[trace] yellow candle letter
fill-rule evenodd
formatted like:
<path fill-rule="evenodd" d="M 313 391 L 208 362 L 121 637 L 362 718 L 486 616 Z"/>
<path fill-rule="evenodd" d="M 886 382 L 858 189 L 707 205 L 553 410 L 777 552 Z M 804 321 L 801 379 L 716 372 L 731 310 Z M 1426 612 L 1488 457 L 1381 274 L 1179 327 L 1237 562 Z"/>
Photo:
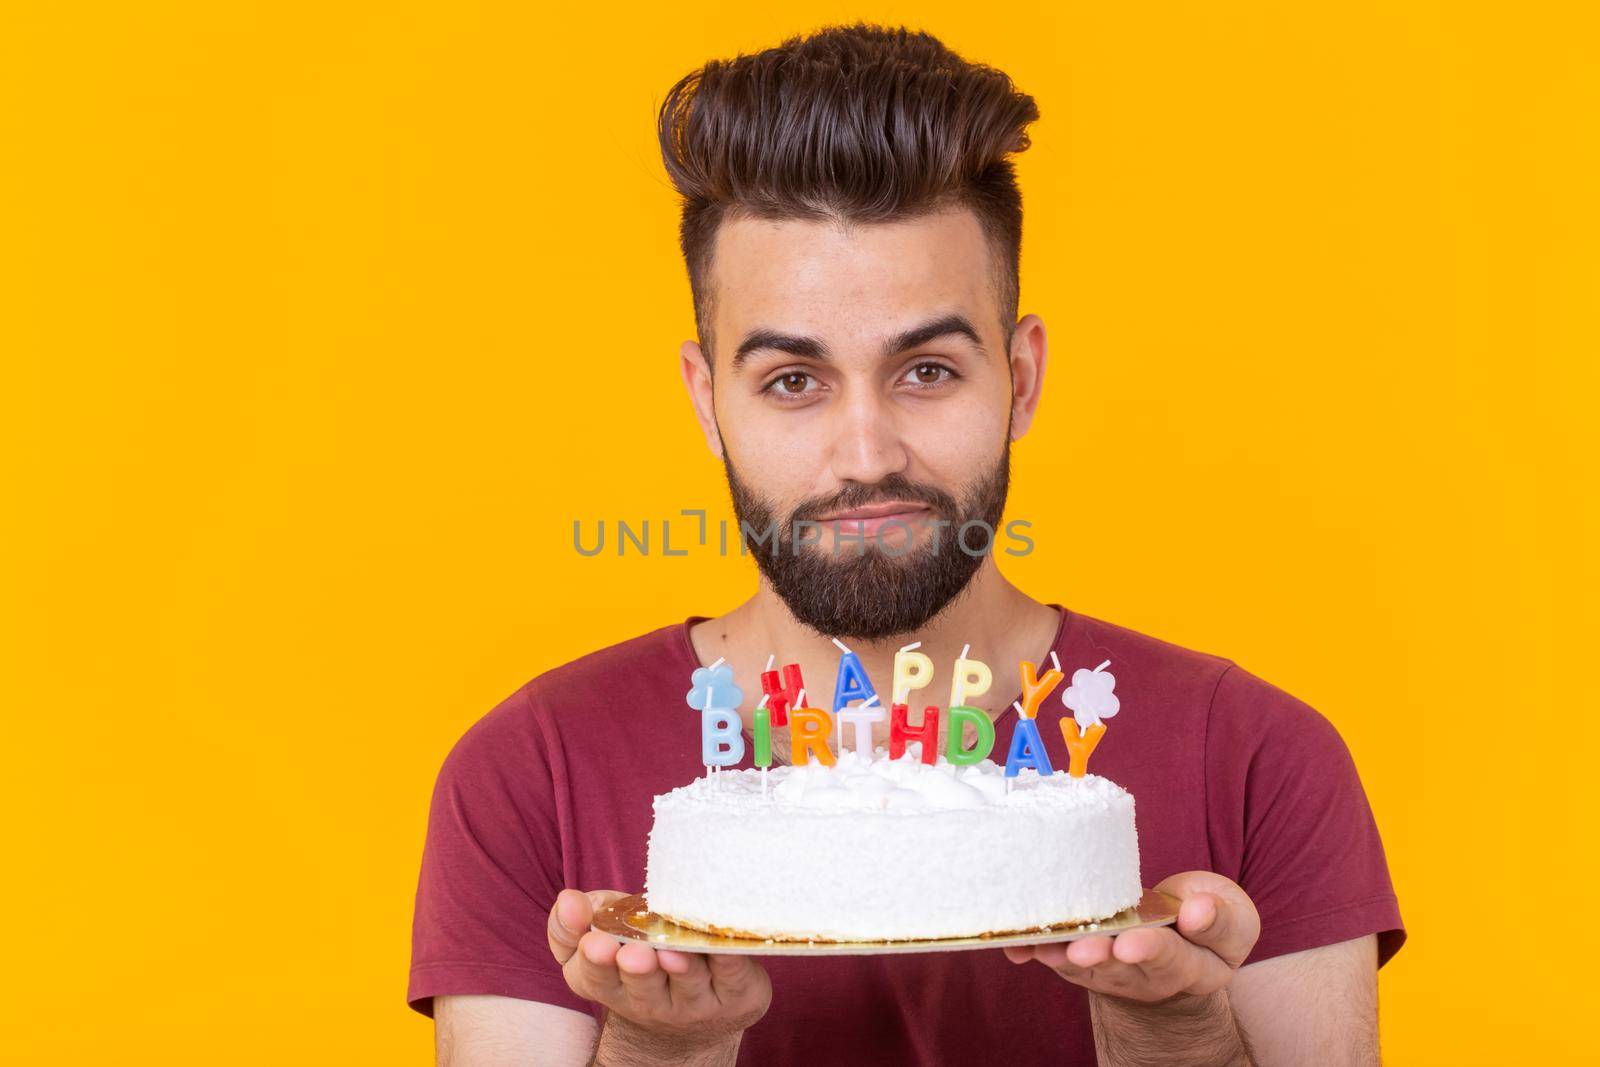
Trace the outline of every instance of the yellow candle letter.
<path fill-rule="evenodd" d="M 909 693 L 913 690 L 923 688 L 931 682 L 933 674 L 933 665 L 929 656 L 914 650 L 916 645 L 899 650 L 894 658 L 893 685 L 893 703 L 908 703 Z"/>

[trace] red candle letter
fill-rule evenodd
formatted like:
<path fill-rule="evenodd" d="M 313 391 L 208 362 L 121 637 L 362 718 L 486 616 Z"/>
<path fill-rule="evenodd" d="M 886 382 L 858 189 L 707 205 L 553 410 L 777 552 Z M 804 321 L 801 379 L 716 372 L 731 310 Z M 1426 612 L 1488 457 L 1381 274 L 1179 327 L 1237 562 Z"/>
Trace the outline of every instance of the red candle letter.
<path fill-rule="evenodd" d="M 891 706 L 889 753 L 891 759 L 899 758 L 904 754 L 908 741 L 921 741 L 921 761 L 931 766 L 936 763 L 939 708 L 933 705 L 926 705 L 921 725 L 914 728 L 909 725 L 908 719 L 909 711 L 907 704 L 898 703 Z"/>
<path fill-rule="evenodd" d="M 782 727 L 787 725 L 786 713 L 798 698 L 804 686 L 800 665 L 792 663 L 783 666 L 783 684 L 779 683 L 779 674 L 776 670 L 761 672 L 760 679 L 763 691 L 769 697 L 767 705 L 771 712 L 771 727 Z"/>

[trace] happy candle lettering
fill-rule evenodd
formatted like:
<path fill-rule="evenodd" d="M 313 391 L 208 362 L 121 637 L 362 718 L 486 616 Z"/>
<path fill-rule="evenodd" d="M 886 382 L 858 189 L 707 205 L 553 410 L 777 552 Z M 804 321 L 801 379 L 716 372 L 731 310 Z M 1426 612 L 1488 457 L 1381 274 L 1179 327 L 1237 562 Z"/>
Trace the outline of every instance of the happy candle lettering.
<path fill-rule="evenodd" d="M 885 708 L 857 653 L 835 639 L 841 653 L 831 710 L 809 706 L 799 664 L 785 664 L 780 675 L 771 656 L 760 676 L 762 695 L 753 713 L 753 764 L 764 771 L 771 765 L 771 729 L 789 726 L 792 763 L 833 765 L 846 743 L 846 731 L 853 729 L 853 746 L 861 756 L 872 756 L 871 727 L 889 718 L 889 757 L 899 758 L 916 742 L 923 763 L 935 765 L 941 719 L 946 733 L 944 756 L 957 768 L 989 758 L 996 748 L 996 730 L 988 714 L 966 702 L 991 690 L 994 675 L 987 664 L 969 657 L 970 644 L 952 664 L 950 700 L 946 711 L 926 702 L 914 716 L 912 694 L 931 685 L 935 672 L 932 660 L 914 643 L 899 649 L 894 660 L 891 706 Z M 732 668 L 721 659 L 693 672 L 686 702 L 701 713 L 702 761 L 710 774 L 743 761 L 746 750 L 740 706 L 744 693 L 734 682 Z M 1120 706 L 1108 660 L 1093 668 L 1076 670 L 1060 698 L 1073 716 L 1059 721 L 1070 777 L 1083 777 L 1090 758 Z M 1047 777 L 1055 772 L 1036 720 L 1039 708 L 1066 678 L 1053 652 L 1054 665 L 1043 673 L 1029 660 L 1019 663 L 1021 699 L 1013 705 L 1018 714 L 1005 750 L 1004 776 L 1013 779 L 1026 766 Z M 969 726 L 977 738 L 969 748 L 963 742 Z"/>

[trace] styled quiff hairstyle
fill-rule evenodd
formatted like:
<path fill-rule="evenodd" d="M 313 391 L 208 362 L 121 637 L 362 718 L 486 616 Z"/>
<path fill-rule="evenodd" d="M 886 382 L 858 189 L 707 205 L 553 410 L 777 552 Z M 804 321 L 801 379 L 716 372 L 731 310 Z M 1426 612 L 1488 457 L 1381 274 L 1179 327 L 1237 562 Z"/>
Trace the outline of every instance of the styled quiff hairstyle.
<path fill-rule="evenodd" d="M 787 39 L 772 49 L 708 63 L 675 83 L 660 109 L 658 130 L 666 171 L 682 199 L 680 243 L 686 261 L 699 337 L 710 358 L 714 301 L 709 282 L 716 232 L 722 221 L 742 217 L 828 221 L 845 225 L 903 220 L 963 205 L 975 212 L 992 252 L 1002 332 L 1008 348 L 1017 318 L 1022 218 L 1021 196 L 1009 156 L 1030 146 L 1026 126 L 1040 117 L 1036 104 L 1000 70 L 966 61 L 928 33 L 856 23 Z"/>

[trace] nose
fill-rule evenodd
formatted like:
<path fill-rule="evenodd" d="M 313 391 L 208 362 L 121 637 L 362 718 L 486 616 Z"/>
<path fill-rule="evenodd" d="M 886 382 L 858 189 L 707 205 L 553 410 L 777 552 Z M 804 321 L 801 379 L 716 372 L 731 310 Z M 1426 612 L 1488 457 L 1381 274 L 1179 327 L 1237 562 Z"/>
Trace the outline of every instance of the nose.
<path fill-rule="evenodd" d="M 831 472 L 838 480 L 874 484 L 891 474 L 904 473 L 908 462 L 908 455 L 892 407 L 868 387 L 852 389 L 834 406 L 831 447 Z"/>

